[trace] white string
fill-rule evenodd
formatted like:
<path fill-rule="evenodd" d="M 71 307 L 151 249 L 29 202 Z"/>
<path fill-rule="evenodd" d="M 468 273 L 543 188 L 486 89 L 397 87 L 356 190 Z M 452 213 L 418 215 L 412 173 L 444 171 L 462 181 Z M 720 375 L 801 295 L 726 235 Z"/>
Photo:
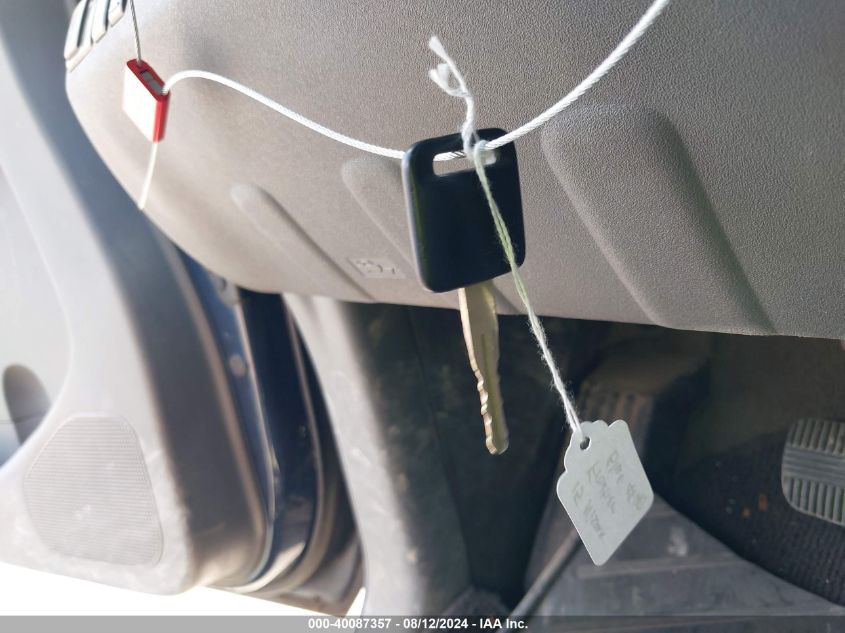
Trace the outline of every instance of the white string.
<path fill-rule="evenodd" d="M 145 176 L 140 194 L 138 199 L 137 204 L 139 210 L 144 210 L 146 205 L 152 181 L 156 160 L 158 150 L 159 142 L 153 142 Z"/>
<path fill-rule="evenodd" d="M 671 0 L 655 0 L 631 30 L 605 59 L 583 80 L 571 91 L 554 105 L 526 123 L 512 131 L 486 144 L 489 149 L 494 149 L 515 141 L 541 126 L 572 104 L 608 73 L 628 52 L 645 33 L 668 5 Z"/>
<path fill-rule="evenodd" d="M 514 141 L 541 126 L 577 100 L 615 66 L 644 34 L 670 2 L 670 0 L 655 0 L 630 31 L 605 59 L 583 80 L 571 91 L 554 105 L 515 130 L 486 144 L 489 149 L 494 149 Z M 233 80 L 211 72 L 200 70 L 184 70 L 173 75 L 164 85 L 163 92 L 168 93 L 178 82 L 191 78 L 205 79 L 231 88 L 294 121 L 330 139 L 366 152 L 391 158 L 402 159 L 405 151 L 388 148 L 365 142 L 330 129 L 295 112 L 264 95 Z M 146 202 L 155 167 L 157 151 L 154 147 L 150 154 L 147 171 L 147 175 L 139 202 L 139 208 L 143 209 Z M 137 20 L 134 9 L 134 0 L 129 0 L 135 31 L 136 56 L 141 59 Z M 448 160 L 468 155 L 459 152 L 437 155 L 436 160 Z M 443 88 L 438 78 L 440 70 L 432 70 L 429 75 Z M 460 84 L 449 89 L 462 89 Z"/>
<path fill-rule="evenodd" d="M 463 144 L 463 156 L 469 157 L 474 141 L 479 141 L 475 127 L 476 111 L 474 97 L 468 89 L 465 79 L 455 63 L 436 36 L 432 36 L 428 44 L 430 49 L 445 61 L 429 71 L 429 77 L 444 91 L 451 96 L 463 99 L 466 105 L 466 117 L 461 129 L 461 133 Z M 452 85 L 452 78 L 456 81 L 457 85 Z"/>
<path fill-rule="evenodd" d="M 574 434 L 583 439 L 580 419 L 561 376 L 556 362 L 550 349 L 544 328 L 531 304 L 527 289 L 521 276 L 509 232 L 497 204 L 493 198 L 485 167 L 485 153 L 490 145 L 480 139 L 472 149 L 472 160 L 494 219 L 497 233 L 511 271 L 517 292 L 526 310 L 531 330 L 540 349 L 542 358 L 550 372 L 554 386 L 560 396 L 564 409 L 566 420 Z"/>
<path fill-rule="evenodd" d="M 199 70 L 186 70 L 178 72 L 165 82 L 163 90 L 166 95 L 178 83 L 184 80 L 193 78 L 202 79 L 214 82 L 235 90 L 297 123 L 333 140 L 360 150 L 366 152 L 391 158 L 402 159 L 405 151 L 387 148 L 361 141 L 330 129 L 295 112 L 264 95 L 233 80 L 211 72 Z"/>
<path fill-rule="evenodd" d="M 539 346 L 542 357 L 552 376 L 553 383 L 561 398 L 567 422 L 572 430 L 579 438 L 583 437 L 580 420 L 563 381 L 549 346 L 545 331 L 531 304 L 527 289 L 520 273 L 515 251 L 504 219 L 492 193 L 485 166 L 485 156 L 490 144 L 478 138 L 475 126 L 476 110 L 474 98 L 456 64 L 437 37 L 431 37 L 428 47 L 444 61 L 428 73 L 430 78 L 449 95 L 464 100 L 466 107 L 466 116 L 461 129 L 464 153 L 472 160 L 490 209 L 496 231 L 506 259 L 510 267 L 517 292 L 526 310 L 532 332 Z"/>
<path fill-rule="evenodd" d="M 135 41 L 136 59 L 139 64 L 141 63 L 142 59 L 139 30 L 134 0 L 129 0 L 131 16 L 133 24 Z"/>

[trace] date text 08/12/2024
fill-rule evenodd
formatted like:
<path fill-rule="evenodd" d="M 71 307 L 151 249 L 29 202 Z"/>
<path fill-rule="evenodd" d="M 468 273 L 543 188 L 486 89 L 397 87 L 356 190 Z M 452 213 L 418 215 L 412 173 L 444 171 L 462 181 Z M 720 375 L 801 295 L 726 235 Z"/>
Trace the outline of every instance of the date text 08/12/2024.
<path fill-rule="evenodd" d="M 450 630 L 524 630 L 528 628 L 525 620 L 520 619 L 491 617 L 405 617 L 401 618 L 383 617 L 309 617 L 308 630 L 346 629 L 359 631 L 364 630 Z"/>

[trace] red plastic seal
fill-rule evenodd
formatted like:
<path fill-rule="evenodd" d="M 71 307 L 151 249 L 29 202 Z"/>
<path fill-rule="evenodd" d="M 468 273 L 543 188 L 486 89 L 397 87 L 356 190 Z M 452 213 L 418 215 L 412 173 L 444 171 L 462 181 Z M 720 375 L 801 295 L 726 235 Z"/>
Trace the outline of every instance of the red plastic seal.
<path fill-rule="evenodd" d="M 156 72 L 146 62 L 133 59 L 127 62 L 124 76 L 123 99 L 123 110 L 150 142 L 159 142 L 164 136 L 169 100 L 169 93 L 164 93 L 163 89 L 164 83 Z"/>

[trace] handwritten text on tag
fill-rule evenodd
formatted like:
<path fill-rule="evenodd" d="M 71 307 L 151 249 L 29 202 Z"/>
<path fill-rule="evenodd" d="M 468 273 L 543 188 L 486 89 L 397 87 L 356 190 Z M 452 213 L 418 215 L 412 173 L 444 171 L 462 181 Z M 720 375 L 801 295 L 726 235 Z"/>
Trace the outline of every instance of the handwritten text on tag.
<path fill-rule="evenodd" d="M 589 440 L 583 449 L 577 435 L 573 435 L 564 457 L 565 471 L 557 482 L 557 494 L 580 536 L 591 558 L 596 565 L 604 564 L 648 511 L 653 501 L 653 493 L 625 421 L 618 420 L 609 426 L 603 421 L 581 423 L 583 434 Z"/>

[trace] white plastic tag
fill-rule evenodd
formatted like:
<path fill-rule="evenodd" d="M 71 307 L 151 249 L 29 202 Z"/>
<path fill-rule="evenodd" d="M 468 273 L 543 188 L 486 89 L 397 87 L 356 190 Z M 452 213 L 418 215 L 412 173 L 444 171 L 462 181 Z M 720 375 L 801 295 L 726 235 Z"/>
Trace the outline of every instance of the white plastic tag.
<path fill-rule="evenodd" d="M 586 422 L 581 424 L 586 446 L 582 448 L 580 440 L 574 433 L 564 456 L 565 471 L 557 482 L 557 494 L 581 538 L 591 558 L 596 565 L 603 565 L 617 549 L 650 508 L 655 497 L 637 453 L 627 425 L 623 420 L 617 420 L 609 426 L 604 421 Z"/>

